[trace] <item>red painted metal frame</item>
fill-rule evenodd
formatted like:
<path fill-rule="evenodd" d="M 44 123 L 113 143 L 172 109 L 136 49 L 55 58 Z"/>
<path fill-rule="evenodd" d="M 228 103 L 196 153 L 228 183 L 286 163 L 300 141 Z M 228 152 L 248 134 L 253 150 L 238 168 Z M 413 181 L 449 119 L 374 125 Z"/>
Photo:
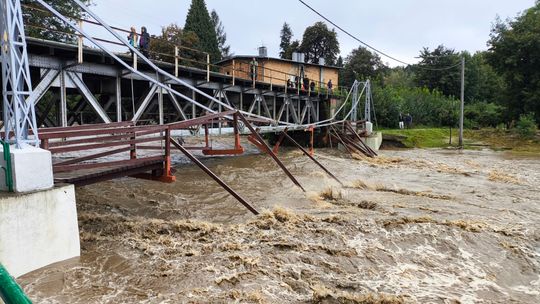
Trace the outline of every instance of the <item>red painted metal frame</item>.
<path fill-rule="evenodd" d="M 253 127 L 246 118 L 238 111 L 238 118 L 243 121 L 245 125 L 250 131 L 252 135 L 247 139 L 251 142 L 264 152 L 271 156 L 271 157 L 285 173 L 293 183 L 299 187 L 303 192 L 307 192 L 306 191 L 296 178 L 292 174 L 273 152 L 271 148 L 267 144 L 261 136 Z"/>
<path fill-rule="evenodd" d="M 128 175 L 140 178 L 145 178 L 173 183 L 176 179 L 173 172 L 171 157 L 171 145 L 176 147 L 254 214 L 258 214 L 257 210 L 192 155 L 187 149 L 201 149 L 206 155 L 240 154 L 244 152 L 240 139 L 238 124 L 241 120 L 251 133 L 248 139 L 266 153 L 270 155 L 293 182 L 304 191 L 302 186 L 272 151 L 250 121 L 257 121 L 246 117 L 237 111 L 227 111 L 222 113 L 212 114 L 190 120 L 159 126 L 137 126 L 131 122 L 107 124 L 101 124 L 62 128 L 51 128 L 45 129 L 41 136 L 41 146 L 55 154 L 97 150 L 96 153 L 58 162 L 53 165 L 54 174 L 82 172 L 87 175 L 77 176 L 58 177 L 58 181 L 73 182 L 79 185 L 84 185 L 96 182 Z M 184 147 L 171 137 L 172 130 L 187 129 L 194 126 L 204 126 L 207 131 L 209 125 L 217 120 L 233 120 L 235 145 L 233 149 L 223 150 L 213 150 L 208 145 L 208 132 L 206 132 L 206 147 Z M 129 159 L 100 162 L 96 161 L 103 157 L 120 154 L 129 151 Z M 158 155 L 138 158 L 137 149 L 152 151 L 157 150 L 162 152 Z M 162 147 L 155 145 L 140 145 L 152 142 L 163 142 Z M 103 169 L 97 172 L 93 169 Z M 117 147 L 111 150 L 102 150 Z M 145 172 L 151 170 L 151 174 Z"/>

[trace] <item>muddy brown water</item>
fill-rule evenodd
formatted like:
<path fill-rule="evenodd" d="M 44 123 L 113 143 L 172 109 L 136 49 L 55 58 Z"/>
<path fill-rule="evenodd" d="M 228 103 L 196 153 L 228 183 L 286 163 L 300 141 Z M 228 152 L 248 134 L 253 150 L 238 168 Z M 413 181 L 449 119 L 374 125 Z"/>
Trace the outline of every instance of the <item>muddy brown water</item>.
<path fill-rule="evenodd" d="M 512 158 L 501 152 L 483 151 L 417 150 L 385 151 L 375 160 L 353 159 L 336 150 L 319 149 L 316 157 L 345 183 L 344 188 L 329 178 L 308 159 L 295 151 L 287 151 L 279 155 L 306 189 L 306 194 L 293 185 L 269 157 L 257 154 L 204 160 L 207 165 L 264 214 L 257 217 L 252 215 L 196 167 L 186 164 L 180 155 L 175 155 L 177 183 L 169 184 L 126 178 L 76 189 L 82 251 L 80 258 L 41 269 L 18 279 L 35 303 L 540 303 L 540 157 Z"/>

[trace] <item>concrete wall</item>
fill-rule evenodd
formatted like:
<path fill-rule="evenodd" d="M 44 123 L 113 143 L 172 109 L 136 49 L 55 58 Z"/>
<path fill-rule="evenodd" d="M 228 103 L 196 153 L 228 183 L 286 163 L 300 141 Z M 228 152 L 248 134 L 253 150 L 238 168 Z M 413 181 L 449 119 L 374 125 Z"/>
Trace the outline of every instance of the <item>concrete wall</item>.
<path fill-rule="evenodd" d="M 53 263 L 80 256 L 79 233 L 75 200 L 75 191 L 73 185 L 66 185 L 47 190 L 24 194 L 0 193 L 0 261 L 13 276 L 17 277 Z"/>

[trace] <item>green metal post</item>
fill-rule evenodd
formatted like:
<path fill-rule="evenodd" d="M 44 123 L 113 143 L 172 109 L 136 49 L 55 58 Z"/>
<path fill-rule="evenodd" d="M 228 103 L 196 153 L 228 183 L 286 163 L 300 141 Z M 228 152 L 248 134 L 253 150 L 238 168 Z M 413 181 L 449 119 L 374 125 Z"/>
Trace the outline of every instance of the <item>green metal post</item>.
<path fill-rule="evenodd" d="M 32 303 L 28 297 L 24 293 L 22 289 L 10 275 L 4 267 L 0 263 L 0 298 L 7 304 L 30 304 Z"/>
<path fill-rule="evenodd" d="M 3 150 L 3 157 L 5 161 L 5 167 L 0 167 L 4 170 L 5 176 L 5 182 L 9 192 L 13 192 L 13 184 L 12 171 L 11 160 L 10 147 L 9 143 L 8 143 L 4 141 L 0 141 L 1 146 L 2 144 Z"/>

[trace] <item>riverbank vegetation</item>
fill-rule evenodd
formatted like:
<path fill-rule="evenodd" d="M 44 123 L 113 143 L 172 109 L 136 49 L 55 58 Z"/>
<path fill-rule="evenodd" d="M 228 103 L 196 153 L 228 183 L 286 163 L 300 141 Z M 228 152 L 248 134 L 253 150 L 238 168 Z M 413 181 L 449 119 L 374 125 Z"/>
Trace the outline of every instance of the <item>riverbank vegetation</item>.
<path fill-rule="evenodd" d="M 476 130 L 470 129 L 465 129 L 464 134 L 464 149 L 475 149 L 488 148 L 501 151 L 508 151 L 517 154 L 540 154 L 540 133 L 529 137 L 523 137 L 517 129 L 513 130 L 509 130 L 500 128 L 485 128 Z M 420 128 L 410 129 L 385 129 L 381 130 L 386 141 L 399 143 L 392 146 L 401 146 L 407 148 L 456 148 L 458 144 L 458 130 L 446 128 Z"/>

